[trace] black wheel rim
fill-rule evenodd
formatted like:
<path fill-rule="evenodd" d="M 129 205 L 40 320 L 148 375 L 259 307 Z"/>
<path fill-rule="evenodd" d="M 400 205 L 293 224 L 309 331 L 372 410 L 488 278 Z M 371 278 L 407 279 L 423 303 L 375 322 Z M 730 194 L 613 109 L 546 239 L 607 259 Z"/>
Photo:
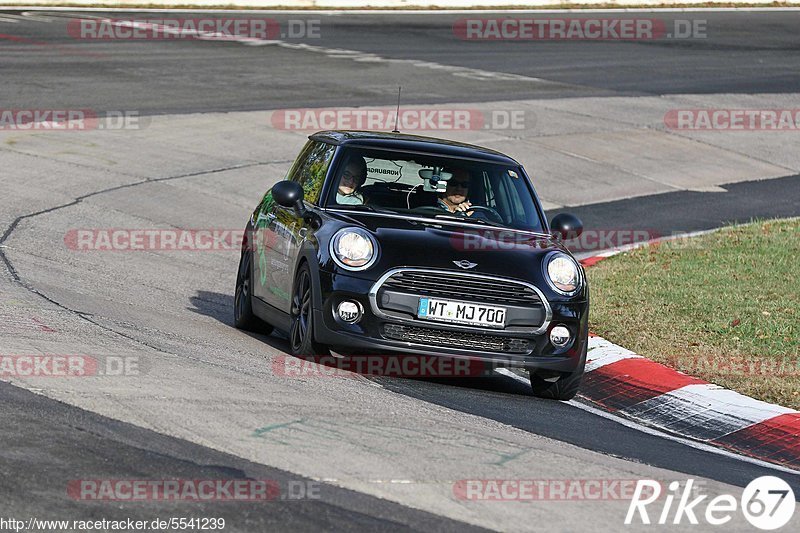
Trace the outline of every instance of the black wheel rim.
<path fill-rule="evenodd" d="M 298 280 L 292 301 L 292 313 L 293 319 L 291 335 L 292 348 L 294 352 L 298 352 L 310 331 L 311 317 L 311 292 L 310 279 L 307 272 L 303 271 Z"/>
<path fill-rule="evenodd" d="M 247 308 L 245 307 L 249 304 L 250 282 L 250 254 L 246 253 L 242 256 L 235 293 L 235 317 L 237 321 L 246 315 Z"/>

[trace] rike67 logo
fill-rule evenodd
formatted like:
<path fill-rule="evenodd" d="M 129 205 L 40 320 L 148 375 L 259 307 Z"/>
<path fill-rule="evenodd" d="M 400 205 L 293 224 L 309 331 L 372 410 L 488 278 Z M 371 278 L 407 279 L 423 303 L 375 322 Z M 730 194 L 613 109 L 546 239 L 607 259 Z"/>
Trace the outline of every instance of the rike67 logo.
<path fill-rule="evenodd" d="M 626 526 L 639 521 L 641 524 L 676 525 L 687 522 L 693 525 L 700 524 L 698 518 L 704 519 L 706 523 L 714 526 L 727 525 L 740 510 L 748 522 L 753 526 L 762 530 L 775 530 L 784 526 L 790 521 L 794 513 L 796 503 L 794 493 L 790 485 L 780 478 L 772 476 L 762 476 L 750 482 L 744 490 L 740 500 L 729 494 L 723 494 L 708 500 L 709 496 L 705 494 L 697 495 L 697 491 L 693 489 L 694 479 L 689 479 L 682 488 L 680 482 L 674 481 L 669 484 L 667 493 L 662 496 L 662 487 L 659 482 L 652 480 L 638 480 L 625 520 Z"/>

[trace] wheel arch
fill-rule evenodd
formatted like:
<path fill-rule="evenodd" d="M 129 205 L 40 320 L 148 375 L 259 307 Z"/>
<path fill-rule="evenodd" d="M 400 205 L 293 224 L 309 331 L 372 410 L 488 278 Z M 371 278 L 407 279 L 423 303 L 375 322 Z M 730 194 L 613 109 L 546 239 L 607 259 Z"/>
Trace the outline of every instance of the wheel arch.
<path fill-rule="evenodd" d="M 297 260 L 294 271 L 294 280 L 296 280 L 299 272 L 304 264 L 308 265 L 312 280 L 312 308 L 318 310 L 322 307 L 322 297 L 320 279 L 320 268 L 318 251 L 316 244 L 306 241 L 303 246 Z"/>

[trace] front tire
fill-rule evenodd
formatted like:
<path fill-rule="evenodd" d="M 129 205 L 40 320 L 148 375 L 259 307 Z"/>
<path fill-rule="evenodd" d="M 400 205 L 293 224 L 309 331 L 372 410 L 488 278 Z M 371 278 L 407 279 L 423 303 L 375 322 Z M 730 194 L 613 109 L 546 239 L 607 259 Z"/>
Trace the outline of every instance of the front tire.
<path fill-rule="evenodd" d="M 234 299 L 234 325 L 238 329 L 260 333 L 268 335 L 272 332 L 273 327 L 256 317 L 252 310 L 252 250 L 244 250 L 241 256 L 237 277 Z"/>
<path fill-rule="evenodd" d="M 561 376 L 554 382 L 545 380 L 544 378 L 536 374 L 535 369 L 530 369 L 530 381 L 533 394 L 539 398 L 566 401 L 571 399 L 576 395 L 579 390 L 585 370 L 586 356 L 587 354 L 585 345 L 580 364 L 575 371 L 567 373 L 561 373 Z"/>
<path fill-rule="evenodd" d="M 294 285 L 291 308 L 291 324 L 289 336 L 290 346 L 290 353 L 294 356 L 313 356 L 330 355 L 327 347 L 314 341 L 313 282 L 308 265 L 304 263 L 299 270 Z"/>

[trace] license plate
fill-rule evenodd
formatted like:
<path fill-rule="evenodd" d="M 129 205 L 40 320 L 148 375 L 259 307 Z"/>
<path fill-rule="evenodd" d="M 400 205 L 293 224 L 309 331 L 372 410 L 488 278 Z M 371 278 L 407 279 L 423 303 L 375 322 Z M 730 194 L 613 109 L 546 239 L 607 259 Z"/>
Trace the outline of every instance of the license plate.
<path fill-rule="evenodd" d="M 444 300 L 422 297 L 419 301 L 418 312 L 417 316 L 422 319 L 495 328 L 504 328 L 506 315 L 506 308 L 502 307 L 491 306 L 448 300 Z"/>

